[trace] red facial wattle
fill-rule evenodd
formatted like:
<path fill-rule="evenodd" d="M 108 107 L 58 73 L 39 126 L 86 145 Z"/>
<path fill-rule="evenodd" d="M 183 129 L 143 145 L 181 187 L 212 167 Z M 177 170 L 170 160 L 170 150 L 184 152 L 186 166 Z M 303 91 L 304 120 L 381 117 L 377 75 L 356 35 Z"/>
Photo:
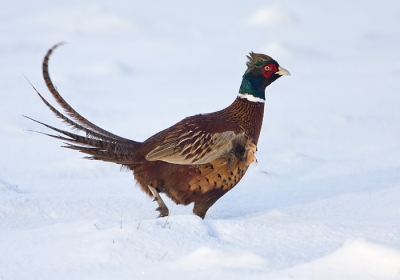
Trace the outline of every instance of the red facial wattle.
<path fill-rule="evenodd" d="M 269 78 L 275 73 L 279 70 L 278 69 L 276 65 L 272 63 L 269 63 L 262 66 L 260 70 L 262 74 L 265 78 Z"/>

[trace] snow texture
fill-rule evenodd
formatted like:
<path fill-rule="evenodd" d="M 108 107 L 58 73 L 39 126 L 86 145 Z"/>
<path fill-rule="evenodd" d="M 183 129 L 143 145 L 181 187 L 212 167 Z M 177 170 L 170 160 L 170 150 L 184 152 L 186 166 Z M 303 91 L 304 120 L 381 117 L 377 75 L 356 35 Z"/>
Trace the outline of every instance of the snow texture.
<path fill-rule="evenodd" d="M 271 1 L 92 1 L 5 1 L 0 10 L 0 267 L 0 279 L 364 279 L 400 279 L 400 1 L 336 1 L 295 0 Z M 26 115 L 59 127 L 66 128 L 40 101 L 23 75 L 51 102 L 41 75 L 41 62 L 46 51 L 57 42 L 68 41 L 53 54 L 50 63 L 50 73 L 60 92 L 75 109 L 91 121 L 121 136 L 140 141 L 190 115 L 215 111 L 227 106 L 236 98 L 249 51 L 269 54 L 293 75 L 281 78 L 268 88 L 264 121 L 257 152 L 258 164 L 251 167 L 242 181 L 211 208 L 204 221 L 191 214 L 192 207 L 175 206 L 167 199 L 171 214 L 169 218 L 156 219 L 156 204 L 144 195 L 135 184 L 131 172 L 120 172 L 118 165 L 82 160 L 82 154 L 59 147 L 62 143 L 29 130 L 48 132 L 45 128 L 21 116 Z"/>

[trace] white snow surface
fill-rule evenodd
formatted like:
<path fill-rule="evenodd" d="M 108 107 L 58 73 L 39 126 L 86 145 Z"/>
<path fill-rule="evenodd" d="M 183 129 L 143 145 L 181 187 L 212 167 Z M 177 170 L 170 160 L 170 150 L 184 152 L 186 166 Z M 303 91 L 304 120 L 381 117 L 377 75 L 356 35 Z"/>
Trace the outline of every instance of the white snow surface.
<path fill-rule="evenodd" d="M 400 4 L 399 0 L 331 1 L 301 0 L 263 1 L 95 1 L 3 0 L 0 15 L 0 279 L 400 279 Z M 140 141 L 190 115 L 215 111 L 224 108 L 236 98 L 249 51 L 269 54 L 293 75 L 279 79 L 268 88 L 263 128 L 258 146 L 258 164 L 251 167 L 242 181 L 211 208 L 204 221 L 192 214 L 192 206 L 175 206 L 166 198 L 171 214 L 169 218 L 156 219 L 155 204 L 135 186 L 131 172 L 120 172 L 118 165 L 82 160 L 82 154 L 62 148 L 57 140 L 30 131 L 50 132 L 45 128 L 21 116 L 26 115 L 61 128 L 68 128 L 44 106 L 23 75 L 54 105 L 41 76 L 41 62 L 46 51 L 57 42 L 69 42 L 55 51 L 50 62 L 50 73 L 59 91 L 76 110 L 94 123 L 121 136 Z"/>

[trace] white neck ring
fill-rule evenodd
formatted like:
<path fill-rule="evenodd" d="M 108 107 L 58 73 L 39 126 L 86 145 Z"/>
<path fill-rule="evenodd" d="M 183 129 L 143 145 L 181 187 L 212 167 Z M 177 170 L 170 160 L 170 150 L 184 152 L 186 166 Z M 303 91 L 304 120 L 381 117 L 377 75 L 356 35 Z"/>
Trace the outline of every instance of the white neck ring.
<path fill-rule="evenodd" d="M 247 99 L 249 101 L 254 102 L 265 103 L 265 100 L 261 98 L 253 96 L 253 95 L 246 93 L 240 93 L 239 92 L 238 97 L 245 99 Z"/>

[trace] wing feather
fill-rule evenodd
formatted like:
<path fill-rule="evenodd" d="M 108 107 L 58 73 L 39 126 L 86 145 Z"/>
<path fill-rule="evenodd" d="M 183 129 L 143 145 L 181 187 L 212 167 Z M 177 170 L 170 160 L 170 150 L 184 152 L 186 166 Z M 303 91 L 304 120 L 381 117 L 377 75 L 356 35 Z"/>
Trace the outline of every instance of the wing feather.
<path fill-rule="evenodd" d="M 217 158 L 224 157 L 230 153 L 234 147 L 234 143 L 238 141 L 243 142 L 245 137 L 243 132 L 239 133 L 235 133 L 234 131 L 227 131 L 215 133 L 211 133 L 207 131 L 197 130 L 183 131 L 179 130 L 174 133 L 170 133 L 168 137 L 146 155 L 146 160 L 153 161 L 159 160 L 175 164 L 204 164 L 209 163 Z"/>

